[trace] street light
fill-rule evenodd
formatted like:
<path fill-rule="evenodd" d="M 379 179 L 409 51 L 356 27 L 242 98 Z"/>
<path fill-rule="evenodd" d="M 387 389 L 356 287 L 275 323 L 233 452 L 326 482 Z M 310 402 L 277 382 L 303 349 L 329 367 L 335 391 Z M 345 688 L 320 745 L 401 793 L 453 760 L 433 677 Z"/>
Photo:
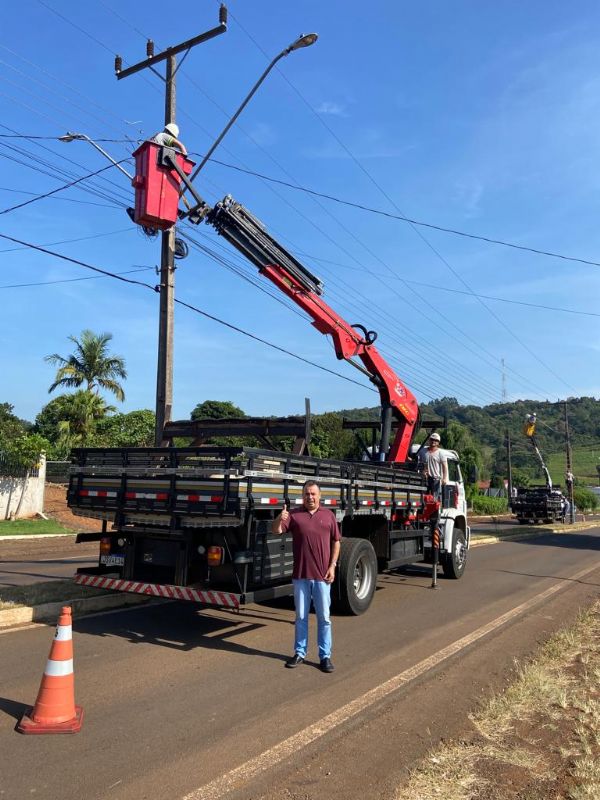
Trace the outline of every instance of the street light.
<path fill-rule="evenodd" d="M 191 182 L 203 167 L 241 113 L 271 70 L 279 60 L 293 51 L 302 48 L 310 46 L 316 42 L 319 36 L 316 33 L 305 34 L 301 35 L 291 44 L 277 55 L 270 63 L 237 110 L 213 144 L 189 179 Z M 187 213 L 191 214 L 194 209 Z"/>
<path fill-rule="evenodd" d="M 114 165 L 132 181 L 133 177 L 101 147 L 96 142 L 86 135 L 81 133 L 76 133 L 68 132 L 57 140 L 68 143 L 77 140 L 83 140 L 88 142 L 96 149 L 100 152 Z"/>

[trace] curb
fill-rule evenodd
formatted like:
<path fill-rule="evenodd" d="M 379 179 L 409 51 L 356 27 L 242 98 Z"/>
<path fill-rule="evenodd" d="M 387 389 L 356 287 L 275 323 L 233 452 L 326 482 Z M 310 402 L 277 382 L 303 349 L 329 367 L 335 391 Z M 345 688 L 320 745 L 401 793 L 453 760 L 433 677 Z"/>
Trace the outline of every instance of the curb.
<path fill-rule="evenodd" d="M 0 536 L 0 544 L 4 541 L 27 540 L 32 539 L 36 539 L 59 538 L 76 536 L 78 532 L 74 530 L 73 532 L 63 533 L 28 534 L 5 536 Z"/>
<path fill-rule="evenodd" d="M 536 530 L 514 529 L 513 533 L 472 535 L 472 533 L 469 549 L 480 545 L 497 543 L 503 541 L 507 541 L 530 538 L 550 533 L 557 534 L 562 534 L 582 531 L 598 527 L 598 523 L 586 522 L 580 522 L 568 527 L 562 526 L 559 528 L 537 528 Z"/>
<path fill-rule="evenodd" d="M 0 610 L 0 629 L 14 627 L 34 623 L 55 622 L 63 606 L 67 605 L 71 606 L 73 617 L 79 618 L 98 611 L 146 603 L 156 598 L 143 595 L 112 594 L 105 596 L 96 596 L 88 598 L 78 598 L 41 604 L 34 606 L 17 606 Z"/>

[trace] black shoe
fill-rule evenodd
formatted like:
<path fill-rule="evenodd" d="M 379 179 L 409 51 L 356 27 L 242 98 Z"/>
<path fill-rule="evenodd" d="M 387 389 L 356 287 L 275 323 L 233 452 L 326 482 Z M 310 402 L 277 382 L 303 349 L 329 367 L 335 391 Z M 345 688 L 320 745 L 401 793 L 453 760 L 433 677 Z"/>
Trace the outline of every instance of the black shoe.
<path fill-rule="evenodd" d="M 304 657 L 296 654 L 287 661 L 284 666 L 291 669 L 296 667 L 304 662 Z"/>
<path fill-rule="evenodd" d="M 323 672 L 330 673 L 334 671 L 334 666 L 329 658 L 323 658 L 320 662 L 320 668 Z"/>

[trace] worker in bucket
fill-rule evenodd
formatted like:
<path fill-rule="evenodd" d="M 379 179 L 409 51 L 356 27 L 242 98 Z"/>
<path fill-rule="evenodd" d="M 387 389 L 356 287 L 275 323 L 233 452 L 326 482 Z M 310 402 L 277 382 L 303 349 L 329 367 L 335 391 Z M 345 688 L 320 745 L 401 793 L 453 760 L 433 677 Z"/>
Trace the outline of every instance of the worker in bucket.
<path fill-rule="evenodd" d="M 157 133 L 151 140 L 157 144 L 179 150 L 183 155 L 187 155 L 187 151 L 183 143 L 177 138 L 179 135 L 179 127 L 174 123 L 167 123 L 162 132 Z"/>
<path fill-rule="evenodd" d="M 428 492 L 433 495 L 436 500 L 441 500 L 443 486 L 447 484 L 448 478 L 448 469 L 446 456 L 440 448 L 440 443 L 441 439 L 439 433 L 432 433 L 429 438 L 428 447 L 421 450 L 420 457 L 421 468 L 427 480 L 427 484 Z"/>
<path fill-rule="evenodd" d="M 340 549 L 341 534 L 334 512 L 320 505 L 321 492 L 317 481 L 309 480 L 303 485 L 302 506 L 289 511 L 285 508 L 272 522 L 272 534 L 282 534 L 290 531 L 292 535 L 293 555 L 293 584 L 296 616 L 295 623 L 295 653 L 284 665 L 289 668 L 294 668 L 303 663 L 307 654 L 310 606 L 314 604 L 317 620 L 317 634 L 320 669 L 329 674 L 335 670 L 331 660 L 332 637 L 330 615 L 330 594 Z"/>

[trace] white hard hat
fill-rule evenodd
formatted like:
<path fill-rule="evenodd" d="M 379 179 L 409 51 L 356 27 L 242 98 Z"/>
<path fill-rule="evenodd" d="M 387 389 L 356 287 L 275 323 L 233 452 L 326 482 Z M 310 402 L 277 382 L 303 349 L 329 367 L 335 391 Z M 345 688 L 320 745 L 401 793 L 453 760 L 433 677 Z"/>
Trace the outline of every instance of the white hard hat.
<path fill-rule="evenodd" d="M 174 123 L 168 123 L 167 125 L 166 123 L 164 130 L 171 134 L 173 137 L 177 138 L 179 135 L 179 130 L 178 126 Z"/>
<path fill-rule="evenodd" d="M 431 439 L 429 440 L 441 441 L 441 438 L 439 434 L 437 433 L 432 433 L 429 438 Z"/>

